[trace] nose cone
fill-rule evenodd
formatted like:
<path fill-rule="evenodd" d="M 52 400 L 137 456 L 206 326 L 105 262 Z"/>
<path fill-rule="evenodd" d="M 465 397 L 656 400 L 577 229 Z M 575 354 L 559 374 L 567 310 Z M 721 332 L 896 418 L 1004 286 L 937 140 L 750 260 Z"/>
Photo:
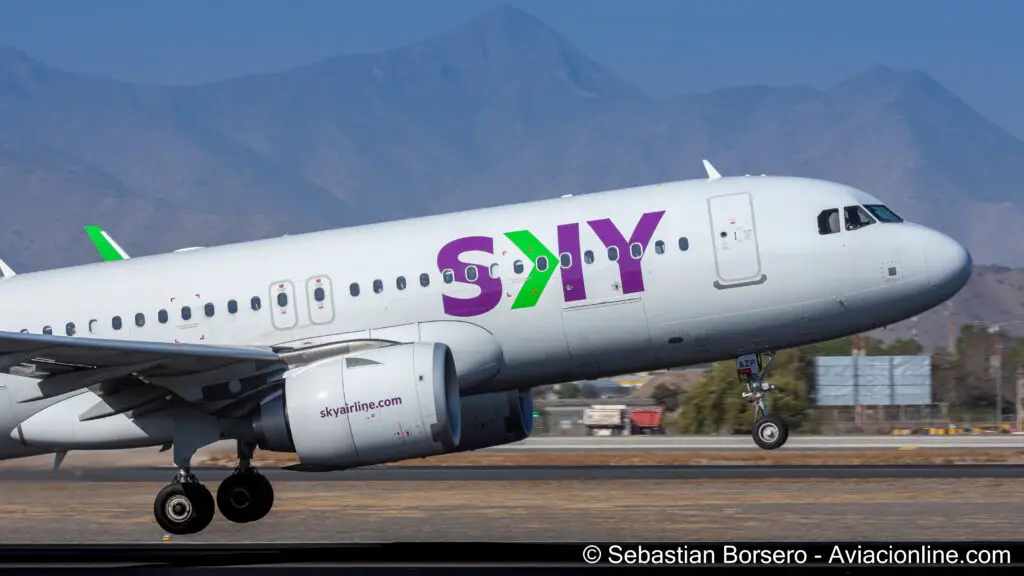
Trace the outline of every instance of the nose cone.
<path fill-rule="evenodd" d="M 936 231 L 930 231 L 929 237 L 925 246 L 929 283 L 946 299 L 950 298 L 962 289 L 969 280 L 972 270 L 972 259 L 968 251 L 953 239 Z"/>

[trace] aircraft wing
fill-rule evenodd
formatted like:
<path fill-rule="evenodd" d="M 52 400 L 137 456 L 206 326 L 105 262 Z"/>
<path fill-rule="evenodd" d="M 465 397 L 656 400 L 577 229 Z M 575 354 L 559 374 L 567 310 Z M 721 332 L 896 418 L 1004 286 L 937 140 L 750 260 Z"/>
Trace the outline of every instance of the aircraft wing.
<path fill-rule="evenodd" d="M 50 374 L 31 385 L 8 386 L 17 403 L 57 396 L 79 389 L 130 377 L 134 386 L 150 386 L 154 383 L 162 384 L 186 400 L 199 401 L 209 398 L 201 386 L 254 375 L 269 367 L 284 363 L 279 355 L 269 348 L 113 340 L 22 333 L 0 332 L 0 373 L 20 364 L 34 364 L 39 371 Z"/>

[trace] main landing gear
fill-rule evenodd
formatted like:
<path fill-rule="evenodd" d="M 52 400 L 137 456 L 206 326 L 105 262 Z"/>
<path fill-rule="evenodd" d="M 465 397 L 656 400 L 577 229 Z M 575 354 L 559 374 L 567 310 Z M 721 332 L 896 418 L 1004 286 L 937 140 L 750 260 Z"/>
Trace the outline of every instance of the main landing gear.
<path fill-rule="evenodd" d="M 216 501 L 211 493 L 190 471 L 191 453 L 185 458 L 176 453 L 175 458 L 179 471 L 174 480 L 159 492 L 154 503 L 154 513 L 157 523 L 168 533 L 176 535 L 196 534 L 206 528 L 213 519 L 217 508 L 227 520 L 237 523 L 246 523 L 260 520 L 270 512 L 274 501 L 274 493 L 271 483 L 250 464 L 255 448 L 254 444 L 238 442 L 239 467 L 218 486 Z"/>
<path fill-rule="evenodd" d="M 788 439 L 789 429 L 785 421 L 777 416 L 769 415 L 765 398 L 768 392 L 775 390 L 774 386 L 765 382 L 764 377 L 775 357 L 775 352 L 769 352 L 767 363 L 762 366 L 762 357 L 760 353 L 748 354 L 737 358 L 736 363 L 737 374 L 741 382 L 746 386 L 748 391 L 743 394 L 744 399 L 754 405 L 754 417 L 755 421 L 752 432 L 754 442 L 761 448 L 767 450 L 773 450 L 783 446 Z"/>

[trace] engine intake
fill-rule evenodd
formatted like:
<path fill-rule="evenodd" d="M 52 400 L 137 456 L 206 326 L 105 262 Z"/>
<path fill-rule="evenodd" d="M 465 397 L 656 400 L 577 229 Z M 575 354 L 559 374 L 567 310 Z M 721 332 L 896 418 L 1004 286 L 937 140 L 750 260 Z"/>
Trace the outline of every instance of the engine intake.
<path fill-rule="evenodd" d="M 284 388 L 263 400 L 252 422 L 260 449 L 281 452 L 295 452 L 303 466 L 330 468 L 348 468 L 440 454 L 457 450 L 461 437 L 461 409 L 457 375 L 451 350 L 443 343 L 410 343 L 379 348 L 326 359 L 284 373 Z"/>

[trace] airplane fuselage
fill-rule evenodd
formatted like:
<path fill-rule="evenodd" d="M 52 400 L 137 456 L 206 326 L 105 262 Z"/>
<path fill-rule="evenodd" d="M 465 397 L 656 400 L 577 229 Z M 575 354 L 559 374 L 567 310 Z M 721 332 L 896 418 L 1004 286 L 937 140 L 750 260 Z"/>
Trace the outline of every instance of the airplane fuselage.
<path fill-rule="evenodd" d="M 750 177 L 671 183 L 392 222 L 19 275 L 0 281 L 0 330 L 140 341 L 300 347 L 323 341 L 381 339 L 402 342 L 426 339 L 426 327 L 460 341 L 465 354 L 497 353 L 495 366 L 462 382 L 463 394 L 476 394 L 731 358 L 745 353 L 796 346 L 865 331 L 916 315 L 945 301 L 962 287 L 970 274 L 970 256 L 952 240 L 933 230 L 900 221 L 822 233 L 818 223 L 823 211 L 883 203 L 869 195 L 839 184 L 798 178 Z M 34 408 L 0 397 L 0 440 Z M 24 447 L 13 447 L 0 458 L 24 454 Z"/>

